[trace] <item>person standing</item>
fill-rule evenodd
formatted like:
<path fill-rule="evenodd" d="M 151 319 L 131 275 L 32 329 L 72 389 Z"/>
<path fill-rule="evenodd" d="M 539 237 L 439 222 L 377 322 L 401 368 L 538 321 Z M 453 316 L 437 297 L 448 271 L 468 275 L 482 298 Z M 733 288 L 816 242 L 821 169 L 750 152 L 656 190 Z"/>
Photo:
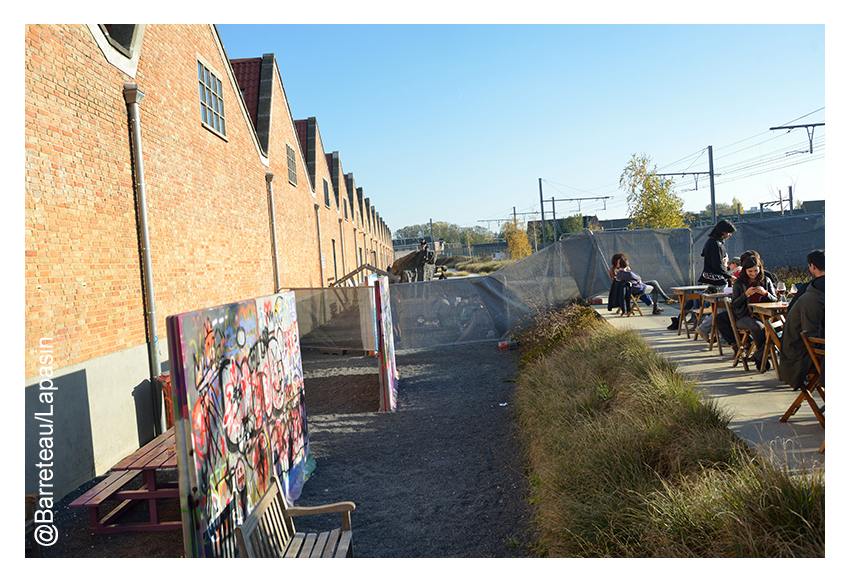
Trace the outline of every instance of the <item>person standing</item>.
<path fill-rule="evenodd" d="M 723 219 L 718 222 L 709 234 L 701 254 L 704 258 L 704 268 L 697 282 L 709 285 L 708 293 L 718 292 L 727 285 L 731 285 L 735 278 L 728 269 L 728 256 L 725 246 L 725 242 L 736 230 L 735 226 L 727 220 Z"/>

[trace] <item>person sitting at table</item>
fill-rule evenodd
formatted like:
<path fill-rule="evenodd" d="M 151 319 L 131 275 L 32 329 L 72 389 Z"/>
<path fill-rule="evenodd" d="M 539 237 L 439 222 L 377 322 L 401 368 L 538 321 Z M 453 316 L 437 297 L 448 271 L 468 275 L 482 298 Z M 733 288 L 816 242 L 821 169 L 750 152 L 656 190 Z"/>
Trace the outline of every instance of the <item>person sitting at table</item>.
<path fill-rule="evenodd" d="M 736 230 L 735 226 L 727 220 L 723 219 L 718 222 L 709 234 L 701 254 L 704 258 L 704 266 L 698 282 L 709 286 L 706 292 L 711 293 L 717 292 L 735 280 L 728 268 L 728 256 L 725 246 L 725 242 Z"/>
<path fill-rule="evenodd" d="M 750 314 L 749 305 L 753 303 L 764 302 L 775 302 L 777 298 L 776 289 L 771 279 L 765 276 L 763 266 L 760 260 L 753 256 L 747 256 L 742 262 L 741 266 L 742 270 L 733 287 L 731 307 L 734 311 L 737 327 L 744 330 L 750 330 L 755 346 L 754 360 L 760 363 L 762 359 L 765 342 L 764 324 Z"/>
<path fill-rule="evenodd" d="M 662 314 L 662 310 L 658 307 L 657 302 L 660 287 L 656 288 L 648 282 L 643 282 L 638 274 L 632 271 L 629 265 L 627 256 L 623 255 L 619 260 L 619 267 L 615 276 L 618 281 L 628 282 L 631 287 L 631 295 L 636 296 L 647 305 L 652 307 L 652 315 Z M 652 294 L 652 300 L 648 297 Z M 653 280 L 652 283 L 657 283 Z"/>
<path fill-rule="evenodd" d="M 734 334 L 728 314 L 725 310 L 720 310 L 717 315 L 716 328 L 720 335 L 721 340 L 728 345 L 735 345 Z M 734 257 L 729 261 L 731 271 L 731 264 L 737 264 L 736 278 L 741 272 L 740 263 L 748 257 L 754 257 L 761 262 L 760 254 L 754 250 L 747 250 L 739 257 Z M 765 277 L 771 280 L 775 288 L 779 280 L 773 273 L 766 269 L 763 269 Z"/>
<path fill-rule="evenodd" d="M 616 273 L 620 268 L 619 263 L 622 258 L 628 261 L 627 255 L 623 253 L 617 253 L 611 258 L 612 265 L 608 272 L 612 282 L 616 279 Z M 648 285 L 653 287 L 662 298 L 668 303 L 676 303 L 677 301 L 666 294 L 666 293 L 661 286 L 656 280 L 645 280 L 644 282 Z"/>
<path fill-rule="evenodd" d="M 780 344 L 780 356 L 778 371 L 780 378 L 795 390 L 805 385 L 809 372 L 814 369 L 814 364 L 799 332 L 807 330 L 812 337 L 825 337 L 825 250 L 813 250 L 807 257 L 808 267 L 814 278 L 804 286 L 802 292 L 798 287 L 798 292 L 788 307 L 785 325 Z"/>
<path fill-rule="evenodd" d="M 789 313 L 791 308 L 799 298 L 803 296 L 808 286 L 819 276 L 814 274 L 817 270 L 823 276 L 825 265 L 825 250 L 813 250 L 807 257 L 809 271 L 813 274 L 814 279 L 797 285 L 797 289 L 796 293 L 792 298 L 788 306 Z"/>

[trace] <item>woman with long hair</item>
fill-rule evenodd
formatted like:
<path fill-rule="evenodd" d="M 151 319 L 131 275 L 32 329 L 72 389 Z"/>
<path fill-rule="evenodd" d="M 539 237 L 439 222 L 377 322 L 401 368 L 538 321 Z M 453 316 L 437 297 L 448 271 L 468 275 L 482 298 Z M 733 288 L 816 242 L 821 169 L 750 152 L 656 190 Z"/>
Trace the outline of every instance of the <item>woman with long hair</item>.
<path fill-rule="evenodd" d="M 732 299 L 732 308 L 738 329 L 751 330 L 756 350 L 754 357 L 755 361 L 760 362 L 762 358 L 765 341 L 764 323 L 750 315 L 749 304 L 763 302 L 773 302 L 777 300 L 776 289 L 771 279 L 765 276 L 762 262 L 754 256 L 748 256 L 742 259 L 741 270 L 733 286 Z"/>
<path fill-rule="evenodd" d="M 718 222 L 709 234 L 701 254 L 704 258 L 704 267 L 698 281 L 720 290 L 735 279 L 728 269 L 728 256 L 725 246 L 725 242 L 736 230 L 735 226 L 727 220 L 723 219 Z"/>

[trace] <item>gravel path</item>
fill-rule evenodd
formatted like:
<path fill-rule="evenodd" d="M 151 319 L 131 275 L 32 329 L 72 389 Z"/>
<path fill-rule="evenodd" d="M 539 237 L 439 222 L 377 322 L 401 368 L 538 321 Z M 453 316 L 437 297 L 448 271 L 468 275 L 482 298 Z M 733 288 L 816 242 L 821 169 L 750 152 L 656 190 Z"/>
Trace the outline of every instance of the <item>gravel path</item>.
<path fill-rule="evenodd" d="M 399 373 L 398 408 L 394 413 L 377 413 L 377 363 L 375 358 L 303 354 L 311 452 L 318 465 L 297 503 L 310 506 L 349 499 L 358 505 L 352 516 L 356 557 L 503 557 L 528 556 L 524 546 L 532 541 L 527 481 L 522 472 L 512 400 L 516 352 L 499 351 L 494 341 L 471 344 L 399 351 L 395 356 Z M 374 401 L 340 402 L 334 395 L 337 381 L 348 376 L 371 380 L 360 384 L 363 395 L 375 394 Z M 314 527 L 327 529 L 328 522 Z"/>
<path fill-rule="evenodd" d="M 378 362 L 374 357 L 323 354 L 309 350 L 303 353 L 306 404 L 311 451 L 317 466 L 304 488 L 297 505 L 315 505 L 350 499 L 358 505 L 351 517 L 356 557 L 528 557 L 526 546 L 533 540 L 527 481 L 522 472 L 512 400 L 516 352 L 498 350 L 494 341 L 462 345 L 400 351 L 395 355 L 399 372 L 398 410 L 391 413 L 378 413 Z M 85 509 L 68 509 L 67 504 L 99 481 L 100 477 L 78 488 L 54 507 L 60 539 L 43 553 L 47 557 L 182 557 L 183 551 L 181 531 L 150 533 L 136 532 L 91 536 Z M 295 526 L 306 531 L 338 527 L 338 517 L 300 517 Z M 179 508 L 174 500 L 160 505 L 160 513 L 167 519 L 179 519 Z"/>

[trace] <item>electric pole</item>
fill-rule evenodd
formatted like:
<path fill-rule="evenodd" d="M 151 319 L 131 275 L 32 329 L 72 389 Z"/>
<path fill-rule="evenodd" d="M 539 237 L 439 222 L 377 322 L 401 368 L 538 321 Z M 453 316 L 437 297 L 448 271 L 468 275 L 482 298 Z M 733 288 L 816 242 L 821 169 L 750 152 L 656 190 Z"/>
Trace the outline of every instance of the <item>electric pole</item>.
<path fill-rule="evenodd" d="M 809 154 L 813 153 L 813 143 L 814 127 L 825 126 L 825 123 L 817 123 L 813 124 L 806 124 L 785 126 L 770 127 L 770 131 L 783 129 L 790 130 L 797 128 L 805 128 L 807 132 L 809 140 L 810 147 Z M 802 152 L 795 152 L 798 153 L 804 153 Z"/>
<path fill-rule="evenodd" d="M 707 174 L 709 175 L 710 186 L 711 216 L 711 220 L 712 224 L 716 224 L 717 220 L 716 215 L 715 188 L 714 179 L 713 148 L 710 144 L 708 148 L 709 168 L 709 172 L 685 172 L 671 173 L 655 174 L 658 176 L 677 176 L 692 175 L 697 176 Z M 698 182 L 698 178 L 694 179 Z"/>

